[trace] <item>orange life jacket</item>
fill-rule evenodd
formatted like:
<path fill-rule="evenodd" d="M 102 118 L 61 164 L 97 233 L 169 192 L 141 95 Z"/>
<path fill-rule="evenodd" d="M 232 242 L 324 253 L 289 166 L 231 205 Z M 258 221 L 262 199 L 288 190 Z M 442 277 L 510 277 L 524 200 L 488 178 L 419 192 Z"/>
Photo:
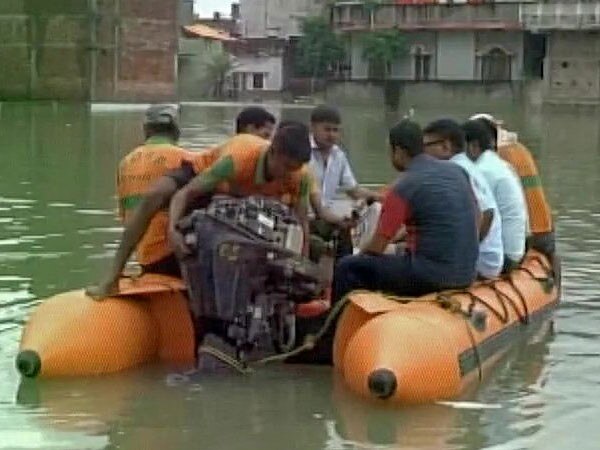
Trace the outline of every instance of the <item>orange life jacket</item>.
<path fill-rule="evenodd" d="M 553 220 L 550 207 L 546 199 L 536 164 L 530 152 L 525 146 L 517 142 L 499 146 L 498 151 L 499 156 L 510 164 L 515 170 L 520 178 L 526 198 L 531 232 L 534 234 L 551 232 L 553 229 Z"/>
<path fill-rule="evenodd" d="M 176 146 L 167 139 L 159 137 L 149 138 L 145 144 L 135 149 L 123 158 L 120 163 L 117 174 L 117 188 L 119 207 L 119 214 L 123 223 L 127 222 L 132 214 L 152 185 L 169 171 L 181 167 L 183 161 L 192 159 L 194 154 Z M 152 219 L 146 232 L 139 243 L 136 250 L 138 261 L 142 266 L 154 263 L 164 258 L 172 253 L 168 245 L 166 233 L 168 226 L 168 211 L 160 211 Z"/>

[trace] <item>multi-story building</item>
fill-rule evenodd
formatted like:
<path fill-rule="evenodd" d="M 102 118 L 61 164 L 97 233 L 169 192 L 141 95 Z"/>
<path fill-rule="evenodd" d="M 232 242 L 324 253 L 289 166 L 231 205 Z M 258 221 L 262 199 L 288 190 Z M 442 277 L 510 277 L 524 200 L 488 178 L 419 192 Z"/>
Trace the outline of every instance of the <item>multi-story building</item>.
<path fill-rule="evenodd" d="M 280 92 L 285 88 L 290 77 L 293 58 L 293 42 L 301 35 L 300 24 L 302 19 L 309 16 L 321 15 L 326 4 L 326 0 L 240 0 L 239 11 L 238 31 L 244 41 L 235 48 L 236 64 L 233 81 L 235 89 L 239 92 L 253 93 Z"/>
<path fill-rule="evenodd" d="M 373 78 L 373 72 L 363 50 L 362 39 L 365 33 L 388 29 L 399 29 L 408 49 L 393 62 L 390 78 L 402 80 L 461 81 L 512 81 L 522 79 L 524 54 L 524 30 L 520 21 L 518 1 L 500 0 L 489 2 L 479 2 L 463 0 L 422 0 L 398 0 L 389 2 L 339 1 L 333 2 L 331 18 L 334 29 L 348 37 L 350 79 L 356 80 Z"/>
<path fill-rule="evenodd" d="M 521 21 L 528 30 L 545 36 L 546 44 L 546 54 L 544 63 L 545 99 L 551 102 L 583 102 L 596 103 L 600 102 L 600 0 L 582 2 L 565 0 L 525 5 L 521 9 Z"/>

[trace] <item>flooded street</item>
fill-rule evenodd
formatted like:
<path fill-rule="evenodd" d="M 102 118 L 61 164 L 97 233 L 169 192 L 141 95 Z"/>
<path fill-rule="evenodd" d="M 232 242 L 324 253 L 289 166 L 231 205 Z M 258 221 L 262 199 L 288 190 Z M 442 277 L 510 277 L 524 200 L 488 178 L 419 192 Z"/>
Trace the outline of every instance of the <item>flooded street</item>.
<path fill-rule="evenodd" d="M 316 449 L 483 449 L 506 450 L 529 449 L 599 449 L 600 443 L 600 289 L 600 109 L 551 107 L 540 111 L 519 107 L 498 111 L 490 105 L 460 103 L 438 111 L 411 104 L 420 123 L 446 115 L 462 120 L 475 112 L 491 112 L 503 118 L 535 154 L 556 221 L 563 268 L 563 301 L 553 320 L 517 345 L 488 381 L 466 399 L 470 403 L 446 403 L 391 411 L 357 400 L 338 383 L 328 367 L 273 366 L 246 377 L 231 375 L 218 378 L 184 377 L 163 367 L 147 367 L 121 374 L 96 378 L 22 383 L 13 365 L 23 324 L 32 308 L 44 297 L 90 284 L 105 272 L 121 231 L 115 213 L 115 171 L 120 158 L 141 142 L 141 111 L 100 111 L 92 113 L 84 106 L 13 104 L 0 105 L 0 338 L 0 449 Z M 395 177 L 388 160 L 387 128 L 405 112 L 386 113 L 379 104 L 369 108 L 343 107 L 343 141 L 361 183 L 385 183 Z M 198 150 L 222 141 L 233 129 L 233 120 L 241 106 L 186 106 L 182 110 L 182 145 Z M 311 110 L 306 107 L 269 108 L 281 118 L 307 120 Z"/>

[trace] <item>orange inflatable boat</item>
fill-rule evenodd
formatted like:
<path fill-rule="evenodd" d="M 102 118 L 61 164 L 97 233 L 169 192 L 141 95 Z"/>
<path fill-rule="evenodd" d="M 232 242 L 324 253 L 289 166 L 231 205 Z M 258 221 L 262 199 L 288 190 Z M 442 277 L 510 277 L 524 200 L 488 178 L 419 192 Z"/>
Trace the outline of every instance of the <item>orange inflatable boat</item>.
<path fill-rule="evenodd" d="M 119 296 L 108 298 L 102 301 L 94 301 L 81 290 L 66 292 L 44 300 L 34 311 L 23 330 L 16 367 L 24 377 L 51 377 L 96 375 L 116 372 L 145 363 L 159 361 L 170 364 L 186 366 L 192 365 L 195 360 L 195 342 L 193 326 L 188 309 L 184 285 L 181 280 L 162 275 L 149 274 L 134 278 L 125 278 L 120 281 Z M 315 317 L 328 310 L 330 302 L 323 300 L 315 300 L 309 303 L 298 305 L 297 314 L 302 317 Z"/>
<path fill-rule="evenodd" d="M 334 363 L 348 388 L 362 396 L 392 403 L 414 403 L 455 398 L 483 377 L 487 370 L 504 355 L 518 334 L 531 323 L 546 316 L 558 302 L 560 282 L 544 256 L 530 251 L 521 267 L 502 280 L 480 283 L 462 292 L 444 292 L 414 299 L 393 299 L 377 293 L 356 292 L 349 295 L 347 306 L 339 319 L 334 347 Z M 80 291 L 67 292 L 46 300 L 35 309 L 24 329 L 15 365 L 24 377 L 83 376 L 116 372 L 142 364 L 155 361 L 186 366 L 193 364 L 195 356 L 193 329 L 181 281 L 166 276 L 145 275 L 136 279 L 121 279 L 120 296 L 96 302 Z M 323 313 L 328 307 L 328 302 L 318 300 L 299 307 L 298 316 L 309 317 Z"/>
<path fill-rule="evenodd" d="M 391 403 L 420 403 L 457 398 L 476 382 L 481 381 L 485 374 L 509 349 L 517 336 L 546 317 L 558 303 L 561 280 L 543 255 L 529 251 L 520 267 L 504 279 L 479 283 L 466 290 L 442 292 L 414 299 L 395 299 L 371 292 L 354 292 L 347 297 L 348 303 L 338 322 L 334 346 L 334 364 L 349 388 L 361 396 Z"/>

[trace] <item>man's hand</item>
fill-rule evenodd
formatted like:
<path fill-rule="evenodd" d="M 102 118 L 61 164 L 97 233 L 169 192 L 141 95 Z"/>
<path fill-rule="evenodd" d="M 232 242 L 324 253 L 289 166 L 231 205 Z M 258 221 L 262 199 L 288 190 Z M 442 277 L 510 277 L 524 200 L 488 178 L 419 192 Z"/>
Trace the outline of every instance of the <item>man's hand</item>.
<path fill-rule="evenodd" d="M 103 282 L 97 285 L 91 286 L 85 289 L 85 294 L 93 299 L 93 300 L 100 301 L 112 295 L 118 294 L 119 290 L 119 280 L 111 279 Z"/>
<path fill-rule="evenodd" d="M 182 233 L 174 227 L 170 227 L 168 234 L 169 243 L 171 247 L 175 253 L 179 258 L 183 258 L 187 256 L 191 255 L 192 251 L 185 241 L 185 239 Z"/>
<path fill-rule="evenodd" d="M 356 227 L 358 222 L 356 218 L 352 217 L 341 217 L 343 218 L 338 218 L 338 220 L 333 224 L 339 228 L 346 230 Z"/>

